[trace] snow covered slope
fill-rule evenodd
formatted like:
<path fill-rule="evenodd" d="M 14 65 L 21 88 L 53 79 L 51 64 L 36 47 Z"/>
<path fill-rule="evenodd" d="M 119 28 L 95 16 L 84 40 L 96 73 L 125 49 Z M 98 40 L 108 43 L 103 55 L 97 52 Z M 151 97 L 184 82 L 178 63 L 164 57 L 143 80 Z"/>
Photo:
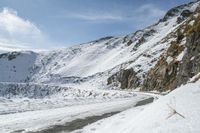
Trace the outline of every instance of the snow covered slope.
<path fill-rule="evenodd" d="M 31 70 L 30 68 L 32 68 L 36 59 L 37 54 L 36 54 L 32 52 L 10 52 L 12 53 L 1 54 L 0 57 L 0 66 L 1 72 L 0 76 L 1 82 L 7 82 L 11 81 L 20 82 L 25 81 L 28 75 L 30 75 L 32 71 Z"/>
<path fill-rule="evenodd" d="M 199 104 L 200 98 L 200 80 L 195 83 L 189 83 L 186 85 L 180 87 L 173 91 L 169 94 L 163 97 L 156 101 L 152 104 L 147 106 L 135 108 L 122 112 L 116 115 L 106 119 L 97 122 L 93 124 L 88 126 L 81 130 L 74 132 L 93 133 L 150 133 L 200 133 L 200 108 Z"/>

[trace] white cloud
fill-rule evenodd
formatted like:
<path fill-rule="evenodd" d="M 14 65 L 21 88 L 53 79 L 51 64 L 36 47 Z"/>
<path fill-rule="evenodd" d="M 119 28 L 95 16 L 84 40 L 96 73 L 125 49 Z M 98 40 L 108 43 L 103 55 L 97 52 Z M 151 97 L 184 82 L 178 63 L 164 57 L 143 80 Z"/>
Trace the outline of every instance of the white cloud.
<path fill-rule="evenodd" d="M 3 9 L 0 13 L 0 46 L 2 47 L 13 48 L 17 47 L 18 48 L 24 48 L 40 47 L 45 41 L 44 37 L 45 38 L 40 29 L 33 23 L 18 16 L 17 12 L 12 9 L 8 8 L 3 8 Z"/>
<path fill-rule="evenodd" d="M 10 35 L 19 34 L 24 34 L 28 35 L 26 34 L 33 36 L 39 36 L 41 35 L 41 31 L 32 23 L 30 21 L 26 20 L 23 19 L 18 16 L 16 11 L 12 10 L 13 9 L 4 8 L 2 12 L 0 14 L 0 29 L 4 31 L 9 33 Z"/>
<path fill-rule="evenodd" d="M 103 13 L 70 13 L 65 16 L 65 17 L 69 18 L 73 18 L 85 20 L 94 21 L 116 21 L 124 19 L 121 17 L 123 16 L 113 14 Z"/>
<path fill-rule="evenodd" d="M 159 8 L 152 4 L 144 4 L 146 5 L 142 5 L 142 6 L 138 8 L 139 9 L 134 11 L 134 15 L 140 16 L 138 17 L 140 18 L 144 17 L 142 18 L 144 19 L 159 18 L 163 16 L 165 13 L 165 11 Z"/>
<path fill-rule="evenodd" d="M 98 22 L 102 22 L 113 21 L 111 22 L 123 21 L 127 22 L 131 20 L 134 22 L 144 22 L 145 24 L 145 20 L 147 22 L 152 22 L 159 18 L 161 18 L 164 14 L 166 12 L 155 5 L 151 4 L 146 4 L 136 8 L 132 8 L 129 4 L 128 7 L 123 7 L 123 9 L 119 8 L 120 9 L 109 9 L 104 11 L 100 10 L 91 9 L 87 9 L 84 11 L 72 11 L 74 12 L 68 11 L 64 11 L 66 12 L 62 15 L 54 16 L 55 17 L 65 18 L 74 19 L 78 19 L 88 21 Z"/>

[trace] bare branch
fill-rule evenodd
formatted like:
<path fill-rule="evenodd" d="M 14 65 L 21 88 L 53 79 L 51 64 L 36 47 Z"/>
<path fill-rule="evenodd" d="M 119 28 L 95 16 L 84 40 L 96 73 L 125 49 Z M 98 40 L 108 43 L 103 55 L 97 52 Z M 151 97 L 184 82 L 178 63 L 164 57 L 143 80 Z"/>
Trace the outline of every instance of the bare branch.
<path fill-rule="evenodd" d="M 170 109 L 171 109 L 171 113 L 170 114 L 166 119 L 168 119 L 174 115 L 178 115 L 185 119 L 185 116 L 184 116 L 178 112 L 175 110 L 177 109 L 175 109 L 169 105 L 167 104 Z"/>

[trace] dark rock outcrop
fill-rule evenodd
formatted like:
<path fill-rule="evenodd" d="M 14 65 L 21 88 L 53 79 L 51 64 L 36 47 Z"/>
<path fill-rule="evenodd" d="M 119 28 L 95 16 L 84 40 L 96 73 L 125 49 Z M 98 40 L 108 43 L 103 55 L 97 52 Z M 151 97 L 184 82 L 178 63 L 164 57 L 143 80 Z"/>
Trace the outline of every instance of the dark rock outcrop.
<path fill-rule="evenodd" d="M 163 19 L 160 20 L 160 22 L 164 22 L 168 20 L 170 18 L 177 15 L 179 12 L 179 8 L 181 8 L 181 6 L 179 6 L 174 8 L 173 8 L 168 11 L 165 15 Z"/>
<path fill-rule="evenodd" d="M 107 84 L 109 85 L 113 83 L 116 83 L 116 80 L 119 84 L 120 82 L 120 88 L 124 89 L 128 88 L 128 89 L 132 88 L 136 88 L 138 87 L 140 83 L 139 78 L 135 75 L 137 74 L 132 68 L 130 69 L 123 70 L 125 69 L 123 69 L 113 75 L 107 79 Z"/>
<path fill-rule="evenodd" d="M 188 9 L 184 10 L 186 8 L 184 7 L 189 7 L 190 5 L 194 3 L 195 2 L 190 2 L 190 3 L 175 7 L 169 10 L 162 19 L 161 18 L 159 22 L 165 22 L 169 19 L 175 16 L 180 16 L 178 15 L 182 16 L 182 20 L 184 17 L 184 19 L 188 17 L 190 14 L 191 16 L 191 11 L 187 10 Z"/>
<path fill-rule="evenodd" d="M 192 14 L 193 13 L 189 10 L 183 10 L 179 17 L 177 18 L 177 22 L 178 24 L 182 22 Z"/>
<path fill-rule="evenodd" d="M 8 60 L 12 60 L 16 58 L 16 57 L 20 55 L 20 52 L 12 52 L 8 53 L 0 54 L 0 59 L 3 58 L 7 58 Z"/>

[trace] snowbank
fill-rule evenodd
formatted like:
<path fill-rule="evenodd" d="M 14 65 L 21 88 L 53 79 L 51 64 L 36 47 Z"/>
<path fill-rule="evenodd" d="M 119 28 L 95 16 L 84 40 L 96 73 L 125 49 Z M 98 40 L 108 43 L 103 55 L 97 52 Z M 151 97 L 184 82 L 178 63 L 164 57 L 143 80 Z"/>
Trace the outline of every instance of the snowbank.
<path fill-rule="evenodd" d="M 121 113 L 109 118 L 97 122 L 84 128 L 82 132 L 89 133 L 114 133 L 112 132 L 119 133 L 200 133 L 200 105 L 199 107 L 200 101 L 200 81 L 194 83 L 190 83 L 186 85 L 180 87 L 169 94 L 161 98 L 152 104 L 148 106 L 144 107 L 134 108 Z"/>

